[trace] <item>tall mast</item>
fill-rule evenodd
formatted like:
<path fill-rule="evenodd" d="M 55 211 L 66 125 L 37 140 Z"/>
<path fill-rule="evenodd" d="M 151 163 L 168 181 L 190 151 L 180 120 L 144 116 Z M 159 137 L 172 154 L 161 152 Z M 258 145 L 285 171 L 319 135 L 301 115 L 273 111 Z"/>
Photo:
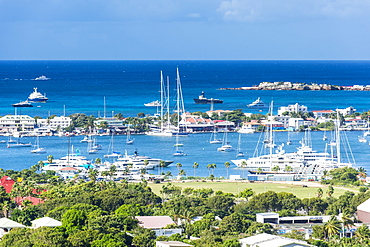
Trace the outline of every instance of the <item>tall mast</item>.
<path fill-rule="evenodd" d="M 336 134 L 336 142 L 337 152 L 337 156 L 338 166 L 341 162 L 340 149 L 341 148 L 340 141 L 340 131 L 339 133 L 340 121 L 339 113 L 337 110 L 337 117 Z"/>
<path fill-rule="evenodd" d="M 160 105 L 161 103 L 160 110 L 160 114 L 161 122 L 160 129 L 163 130 L 163 115 L 164 99 L 164 86 L 163 73 L 161 69 L 160 74 Z"/>

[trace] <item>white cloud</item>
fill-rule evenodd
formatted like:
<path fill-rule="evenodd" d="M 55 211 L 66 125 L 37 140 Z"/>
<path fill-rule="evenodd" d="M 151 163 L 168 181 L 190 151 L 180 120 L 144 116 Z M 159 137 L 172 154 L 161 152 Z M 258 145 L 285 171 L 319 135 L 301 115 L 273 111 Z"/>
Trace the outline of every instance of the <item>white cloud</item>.
<path fill-rule="evenodd" d="M 367 16 L 370 11 L 370 0 L 223 0 L 220 4 L 217 10 L 221 15 L 224 20 L 231 21 L 264 21 L 285 20 L 293 18 L 301 19 L 326 18 L 339 18 L 354 17 L 354 18 Z"/>

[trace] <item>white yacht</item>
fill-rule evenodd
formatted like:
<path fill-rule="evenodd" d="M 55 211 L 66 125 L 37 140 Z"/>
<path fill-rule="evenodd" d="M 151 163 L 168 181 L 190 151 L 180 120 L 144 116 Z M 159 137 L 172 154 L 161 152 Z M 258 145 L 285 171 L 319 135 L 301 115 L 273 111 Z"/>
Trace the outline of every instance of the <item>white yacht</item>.
<path fill-rule="evenodd" d="M 91 161 L 86 158 L 85 156 L 81 156 L 76 154 L 71 154 L 66 156 L 59 159 L 54 159 L 52 163 L 49 163 L 49 161 L 43 161 L 45 165 L 42 169 L 42 170 L 46 171 L 47 170 L 57 171 L 61 169 L 62 168 L 68 167 L 72 167 L 78 169 L 87 169 L 92 167 Z"/>
<path fill-rule="evenodd" d="M 258 100 L 256 100 L 250 104 L 246 105 L 249 107 L 247 108 L 259 109 L 266 108 L 269 106 L 261 100 L 259 96 L 257 99 Z"/>
<path fill-rule="evenodd" d="M 160 103 L 157 99 L 156 101 L 153 101 L 149 103 L 145 103 L 144 106 L 149 107 L 158 107 L 162 106 L 161 101 Z"/>
<path fill-rule="evenodd" d="M 44 81 L 52 79 L 47 77 L 43 75 L 41 76 L 40 76 L 34 79 L 35 80 Z"/>
<path fill-rule="evenodd" d="M 45 102 L 49 99 L 44 95 L 42 95 L 39 91 L 38 93 L 37 88 L 34 88 L 34 91 L 29 95 L 28 100 L 29 102 L 42 103 L 47 103 Z"/>

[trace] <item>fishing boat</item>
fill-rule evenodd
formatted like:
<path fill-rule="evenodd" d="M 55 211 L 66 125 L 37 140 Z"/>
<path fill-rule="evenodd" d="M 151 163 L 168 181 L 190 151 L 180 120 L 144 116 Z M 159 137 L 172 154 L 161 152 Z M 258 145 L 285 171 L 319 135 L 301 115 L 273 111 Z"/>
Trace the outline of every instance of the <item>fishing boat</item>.
<path fill-rule="evenodd" d="M 34 88 L 34 90 L 28 97 L 28 101 L 36 103 L 46 103 L 49 98 L 46 97 L 46 95 L 42 95 L 41 93 L 37 91 L 37 88 Z"/>
<path fill-rule="evenodd" d="M 33 106 L 27 99 L 26 101 L 22 101 L 18 103 L 12 104 L 13 107 L 33 107 Z"/>
<path fill-rule="evenodd" d="M 257 109 L 268 108 L 268 105 L 263 102 L 260 98 L 259 96 L 255 101 L 247 105 L 249 107 L 247 108 Z"/>
<path fill-rule="evenodd" d="M 40 148 L 39 141 L 39 136 L 37 136 L 36 139 L 36 144 L 34 145 L 34 149 L 31 150 L 31 153 L 37 153 L 35 154 L 42 153 L 46 153 L 46 149 L 41 147 Z"/>
<path fill-rule="evenodd" d="M 223 100 L 210 98 L 210 99 L 207 98 L 203 95 L 205 94 L 203 90 L 201 94 L 201 95 L 198 96 L 198 98 L 195 98 L 193 99 L 196 104 L 218 104 L 223 103 Z"/>

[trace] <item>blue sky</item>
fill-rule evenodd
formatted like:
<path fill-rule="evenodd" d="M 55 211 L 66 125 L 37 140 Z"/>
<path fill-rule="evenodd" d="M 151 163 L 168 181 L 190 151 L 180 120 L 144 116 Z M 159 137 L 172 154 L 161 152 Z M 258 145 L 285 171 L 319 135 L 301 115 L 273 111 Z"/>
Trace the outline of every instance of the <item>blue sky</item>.
<path fill-rule="evenodd" d="M 164 60 L 200 60 L 216 59 L 257 60 L 274 59 L 278 60 L 295 59 L 370 59 L 370 0 L 0 0 L 0 60 L 15 60 L 19 59 L 40 60 L 57 59 L 64 60 L 73 59 Z"/>

